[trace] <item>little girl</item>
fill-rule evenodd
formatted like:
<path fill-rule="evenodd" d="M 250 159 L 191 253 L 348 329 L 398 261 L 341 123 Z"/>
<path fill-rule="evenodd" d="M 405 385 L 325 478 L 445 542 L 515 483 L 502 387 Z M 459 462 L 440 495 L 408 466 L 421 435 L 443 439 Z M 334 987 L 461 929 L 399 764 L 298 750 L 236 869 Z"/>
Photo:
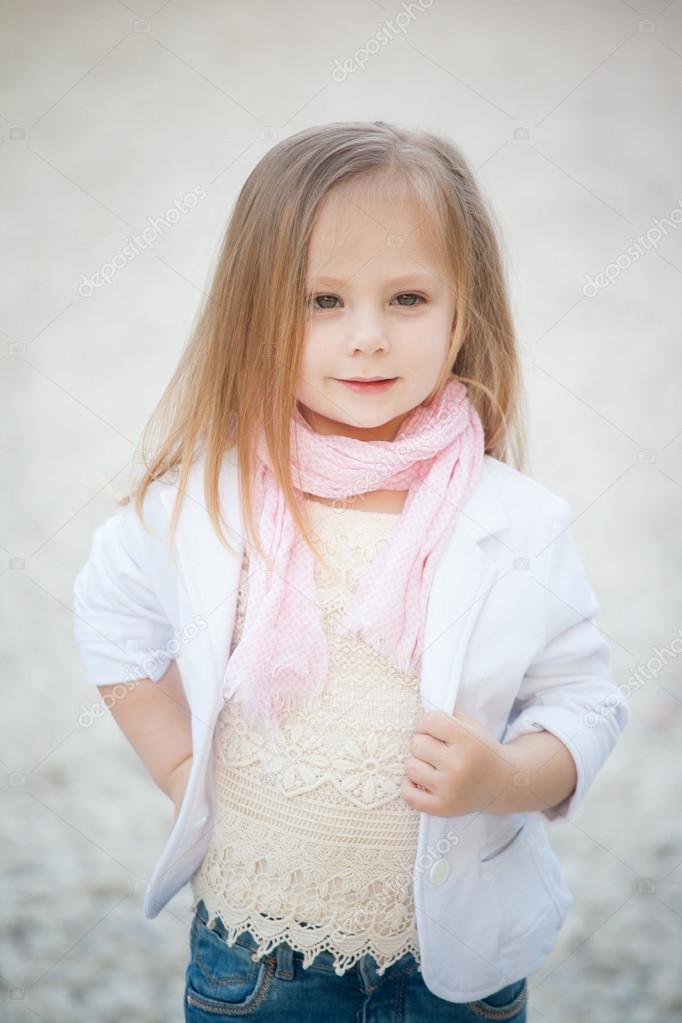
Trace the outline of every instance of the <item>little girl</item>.
<path fill-rule="evenodd" d="M 175 825 L 146 890 L 145 913 L 152 918 L 188 882 L 194 898 L 184 1005 L 187 1021 L 247 1015 L 260 1020 L 411 1021 L 527 1020 L 527 981 L 551 952 L 572 900 L 542 822 L 571 819 L 629 718 L 610 676 L 609 649 L 595 624 L 599 609 L 570 532 L 568 502 L 524 475 L 519 366 L 501 259 L 491 220 L 466 162 L 455 146 L 435 135 L 378 122 L 339 122 L 305 130 L 275 145 L 251 172 L 236 202 L 205 308 L 153 420 L 162 435 L 131 498 L 99 528 L 75 584 L 75 633 L 86 671 L 152 776 L 175 805 Z"/>

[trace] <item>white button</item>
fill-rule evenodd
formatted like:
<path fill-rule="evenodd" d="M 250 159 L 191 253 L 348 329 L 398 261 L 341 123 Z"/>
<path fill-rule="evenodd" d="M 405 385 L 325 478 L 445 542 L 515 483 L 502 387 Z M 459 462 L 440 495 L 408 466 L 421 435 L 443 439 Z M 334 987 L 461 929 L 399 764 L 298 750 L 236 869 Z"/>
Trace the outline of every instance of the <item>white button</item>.
<path fill-rule="evenodd" d="M 435 886 L 442 884 L 448 876 L 450 871 L 450 865 L 445 859 L 439 858 L 432 866 L 430 870 L 429 876 L 431 883 Z"/>

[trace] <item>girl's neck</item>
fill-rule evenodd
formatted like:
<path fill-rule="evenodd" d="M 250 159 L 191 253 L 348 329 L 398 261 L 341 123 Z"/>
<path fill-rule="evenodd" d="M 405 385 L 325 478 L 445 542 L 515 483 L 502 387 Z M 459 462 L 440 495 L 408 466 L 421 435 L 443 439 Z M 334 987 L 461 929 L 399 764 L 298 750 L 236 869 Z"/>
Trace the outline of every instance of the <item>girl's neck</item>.
<path fill-rule="evenodd" d="M 397 513 L 401 512 L 409 491 L 378 490 L 359 495 L 346 502 L 340 502 L 336 499 L 328 498 L 310 494 L 305 495 L 308 499 L 336 507 L 345 507 L 368 511 L 390 512 Z"/>

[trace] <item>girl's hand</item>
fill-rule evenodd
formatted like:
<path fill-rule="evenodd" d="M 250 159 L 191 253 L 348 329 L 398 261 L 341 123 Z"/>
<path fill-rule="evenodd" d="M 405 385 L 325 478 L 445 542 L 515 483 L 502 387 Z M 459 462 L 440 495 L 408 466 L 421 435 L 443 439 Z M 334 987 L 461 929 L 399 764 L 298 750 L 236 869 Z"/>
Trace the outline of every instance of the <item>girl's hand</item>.
<path fill-rule="evenodd" d="M 451 715 L 439 710 L 430 710 L 418 722 L 409 747 L 412 755 L 405 761 L 405 776 L 401 782 L 400 794 L 409 806 L 439 816 L 458 816 L 486 810 L 512 783 L 514 768 L 509 746 L 505 746 L 492 737 L 475 718 L 460 712 Z"/>
<path fill-rule="evenodd" d="M 183 761 L 172 771 L 168 781 L 167 791 L 174 804 L 174 823 L 176 822 L 180 811 L 186 790 L 194 758 L 190 756 Z"/>

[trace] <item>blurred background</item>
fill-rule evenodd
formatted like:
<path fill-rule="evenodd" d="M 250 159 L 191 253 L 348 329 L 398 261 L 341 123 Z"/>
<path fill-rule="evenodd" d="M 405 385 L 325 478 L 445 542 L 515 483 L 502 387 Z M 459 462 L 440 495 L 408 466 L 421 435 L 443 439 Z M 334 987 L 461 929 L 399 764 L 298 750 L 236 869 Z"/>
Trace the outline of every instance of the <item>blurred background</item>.
<path fill-rule="evenodd" d="M 72 586 L 97 526 L 112 512 L 128 481 L 132 451 L 186 341 L 235 197 L 252 167 L 274 142 L 309 125 L 335 120 L 382 120 L 439 131 L 463 147 L 497 220 L 505 251 L 527 390 L 530 448 L 529 474 L 572 502 L 575 536 L 602 608 L 599 624 L 612 646 L 614 674 L 630 704 L 631 722 L 574 820 L 547 827 L 576 900 L 554 952 L 530 982 L 529 1021 L 641 1023 L 682 1018 L 680 721 L 682 444 L 680 303 L 682 264 L 682 0 L 436 0 L 397 4 L 391 0 L 252 0 L 248 3 L 124 0 L 2 3 L 0 110 L 0 182 L 5 240 L 0 301 L 2 436 L 1 597 L 5 669 L 11 684 L 0 720 L 3 884 L 0 1017 L 12 1021 L 180 1021 L 188 947 L 190 888 L 184 888 L 152 922 L 143 916 L 143 890 L 172 825 L 172 811 L 83 676 L 72 634 Z"/>

